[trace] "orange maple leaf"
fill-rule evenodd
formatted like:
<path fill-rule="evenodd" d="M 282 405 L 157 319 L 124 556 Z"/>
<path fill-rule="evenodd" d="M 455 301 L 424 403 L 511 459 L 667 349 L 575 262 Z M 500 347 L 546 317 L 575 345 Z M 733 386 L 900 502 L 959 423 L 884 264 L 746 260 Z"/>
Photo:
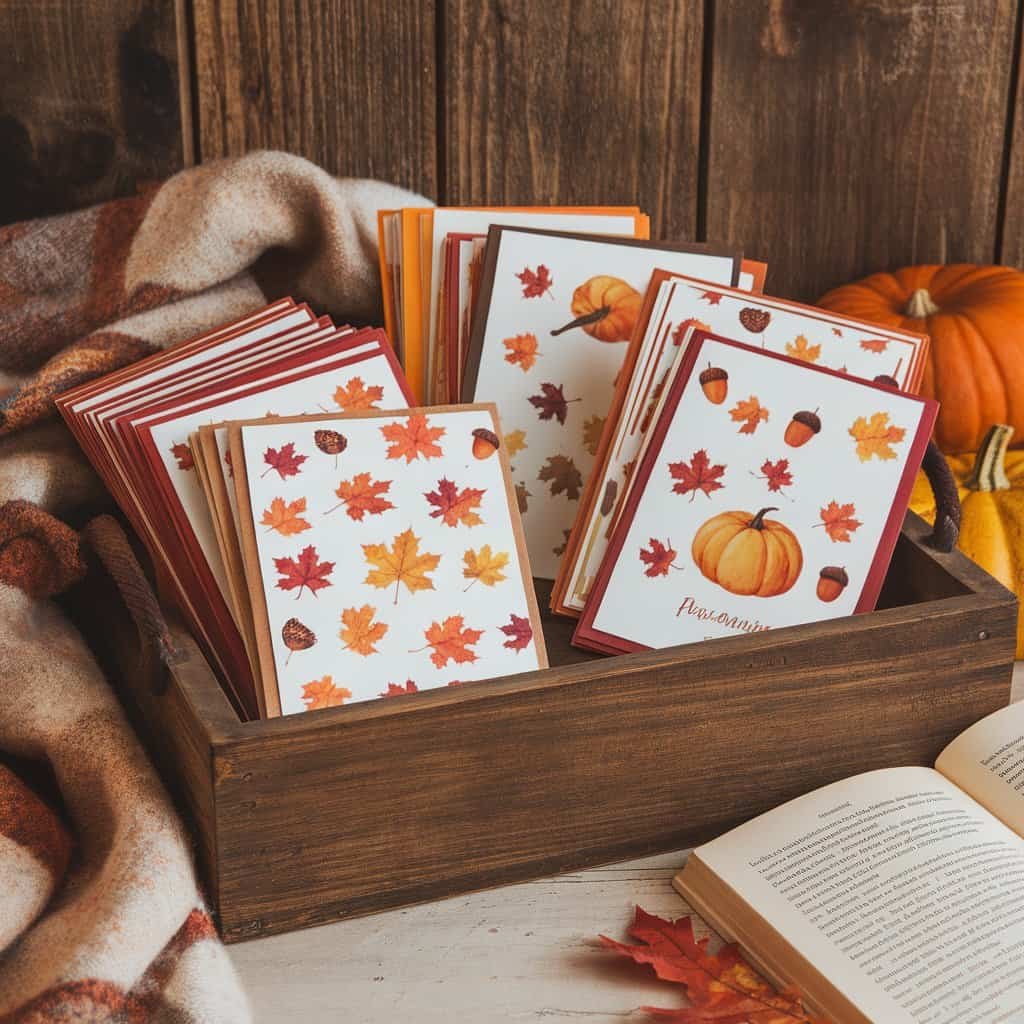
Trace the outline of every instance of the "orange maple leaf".
<path fill-rule="evenodd" d="M 387 451 L 387 459 L 398 459 L 404 457 L 408 464 L 422 456 L 427 459 L 443 456 L 443 450 L 436 443 L 446 432 L 445 427 L 430 427 L 427 416 L 420 414 L 416 414 L 408 417 L 404 424 L 397 422 L 389 424 L 380 428 L 385 439 L 391 443 Z"/>
<path fill-rule="evenodd" d="M 431 660 L 437 669 L 444 668 L 450 659 L 458 664 L 474 662 L 478 659 L 476 653 L 470 648 L 477 643 L 484 631 L 464 627 L 463 615 L 454 615 L 446 618 L 443 623 L 433 622 L 424 634 L 428 646 L 432 648 Z"/>
<path fill-rule="evenodd" d="M 387 685 L 387 689 L 379 694 L 380 697 L 391 697 L 418 692 L 418 686 L 413 680 L 407 679 L 404 686 L 390 681 Z"/>
<path fill-rule="evenodd" d="M 392 481 L 373 481 L 369 472 L 364 472 L 355 475 L 351 480 L 342 480 L 334 492 L 341 501 L 323 514 L 330 514 L 342 505 L 346 505 L 346 514 L 355 521 L 362 521 L 365 514 L 378 515 L 395 507 L 390 501 L 380 496 L 388 492 Z"/>
<path fill-rule="evenodd" d="M 307 502 L 305 496 L 286 503 L 282 497 L 275 497 L 268 508 L 264 510 L 260 523 L 283 536 L 293 536 L 311 528 L 311 524 L 300 515 L 306 511 Z"/>
<path fill-rule="evenodd" d="M 404 584 L 410 593 L 425 590 L 434 590 L 434 585 L 427 575 L 436 569 L 440 560 L 440 555 L 419 552 L 420 539 L 415 536 L 410 528 L 395 537 L 390 549 L 384 544 L 362 544 L 364 556 L 368 564 L 373 566 L 363 582 L 382 589 L 395 585 L 394 603 L 397 604 L 400 586 Z"/>
<path fill-rule="evenodd" d="M 341 615 L 342 629 L 338 632 L 344 648 L 365 657 L 377 652 L 376 643 L 383 638 L 389 628 L 387 624 L 373 621 L 377 610 L 372 606 L 366 604 L 359 608 L 352 607 L 343 610 Z"/>
<path fill-rule="evenodd" d="M 307 710 L 319 709 L 341 705 L 352 696 L 351 691 L 344 687 L 335 686 L 331 675 L 325 675 L 321 679 L 312 681 L 303 685 L 302 699 L 306 704 Z"/>
<path fill-rule="evenodd" d="M 859 416 L 847 432 L 856 442 L 856 453 L 861 462 L 867 462 L 874 456 L 884 461 L 894 459 L 898 456 L 890 445 L 903 441 L 906 433 L 906 429 L 889 424 L 888 414 L 884 412 L 876 412 L 868 419 Z"/>
<path fill-rule="evenodd" d="M 524 373 L 530 370 L 534 365 L 539 355 L 538 348 L 538 341 L 535 335 L 531 333 L 525 333 L 508 338 L 503 341 L 504 347 L 509 350 L 504 357 L 505 361 L 513 365 L 518 365 Z"/>
<path fill-rule="evenodd" d="M 479 507 L 486 490 L 474 488 L 464 488 L 460 491 L 454 483 L 446 478 L 440 478 L 436 491 L 423 493 L 428 502 L 436 507 L 430 512 L 431 518 L 440 518 L 447 526 L 454 527 L 460 524 L 471 526 L 479 525 L 484 521 L 475 510 Z"/>
<path fill-rule="evenodd" d="M 821 352 L 821 344 L 811 345 L 808 340 L 804 335 L 800 334 L 791 342 L 786 343 L 785 348 L 786 354 L 793 358 L 810 363 L 814 363 L 819 359 Z"/>
<path fill-rule="evenodd" d="M 378 408 L 377 403 L 383 399 L 384 391 L 383 387 L 376 385 L 367 387 L 361 377 L 357 376 L 352 378 L 343 386 L 339 386 L 335 391 L 333 397 L 334 402 L 345 412 Z"/>
<path fill-rule="evenodd" d="M 730 411 L 730 415 L 733 421 L 743 423 L 738 432 L 742 434 L 753 434 L 761 422 L 768 421 L 770 413 L 768 409 L 761 406 L 757 397 L 752 395 L 746 400 L 740 400 Z"/>
<path fill-rule="evenodd" d="M 859 342 L 860 346 L 863 350 L 876 353 L 881 353 L 885 352 L 889 344 L 888 340 L 880 339 L 866 339 Z"/>
<path fill-rule="evenodd" d="M 840 505 L 834 500 L 820 510 L 821 523 L 815 525 L 822 525 L 832 541 L 846 543 L 850 541 L 850 534 L 856 531 L 862 524 L 854 518 L 856 511 L 854 503 L 847 503 Z"/>

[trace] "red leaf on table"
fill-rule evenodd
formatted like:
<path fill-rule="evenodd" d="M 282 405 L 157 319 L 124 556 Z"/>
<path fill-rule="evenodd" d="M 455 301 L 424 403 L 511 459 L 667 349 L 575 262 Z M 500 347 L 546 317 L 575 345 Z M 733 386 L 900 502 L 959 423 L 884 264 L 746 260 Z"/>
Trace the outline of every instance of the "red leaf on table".
<path fill-rule="evenodd" d="M 517 651 L 525 649 L 533 639 L 533 631 L 528 618 L 511 613 L 509 625 L 499 627 L 500 631 L 510 638 L 503 643 L 503 647 Z"/>
<path fill-rule="evenodd" d="M 520 272 L 515 275 L 523 285 L 523 298 L 538 297 L 550 292 L 553 282 L 549 269 L 545 265 L 539 264 L 535 272 L 526 267 Z"/>
<path fill-rule="evenodd" d="M 690 494 L 691 502 L 699 491 L 708 496 L 714 491 L 723 487 L 720 479 L 727 467 L 723 464 L 711 464 L 706 450 L 700 449 L 694 453 L 689 462 L 681 461 L 669 464 L 668 468 L 672 477 L 679 482 L 673 485 L 672 492 L 679 494 Z"/>
<path fill-rule="evenodd" d="M 170 450 L 180 470 L 187 471 L 194 469 L 194 458 L 190 447 L 186 444 L 178 442 L 174 444 Z"/>
<path fill-rule="evenodd" d="M 649 538 L 650 550 L 641 547 L 639 554 L 639 558 L 647 567 L 644 574 L 648 577 L 653 578 L 660 576 L 667 576 L 670 568 L 680 568 L 672 565 L 678 553 L 671 547 L 670 539 L 663 544 L 655 538 Z"/>
<path fill-rule="evenodd" d="M 440 478 L 437 490 L 424 494 L 428 502 L 436 507 L 430 512 L 431 518 L 440 518 L 448 526 L 455 527 L 461 523 L 468 526 L 480 525 L 483 521 L 476 511 L 485 493 L 485 489 L 469 488 L 458 489 L 455 483 L 445 478 Z"/>
<path fill-rule="evenodd" d="M 288 442 L 279 449 L 268 447 L 264 454 L 264 462 L 269 466 L 260 476 L 264 476 L 272 470 L 276 471 L 282 480 L 298 474 L 301 466 L 307 459 L 306 455 L 295 454 L 295 446 L 293 442 Z"/>
<path fill-rule="evenodd" d="M 331 585 L 331 581 L 327 579 L 334 569 L 334 562 L 320 562 L 314 545 L 308 545 L 300 553 L 297 559 L 287 557 L 274 559 L 275 568 L 281 577 L 276 583 L 277 588 L 287 591 L 298 588 L 297 599 L 301 596 L 303 589 L 308 589 L 315 595 L 317 591 Z"/>
<path fill-rule="evenodd" d="M 544 381 L 541 385 L 541 393 L 530 396 L 528 400 L 538 411 L 539 419 L 544 420 L 556 419 L 563 426 L 566 421 L 568 401 L 578 401 L 579 399 L 566 400 L 564 393 L 563 386 L 550 383 Z"/>

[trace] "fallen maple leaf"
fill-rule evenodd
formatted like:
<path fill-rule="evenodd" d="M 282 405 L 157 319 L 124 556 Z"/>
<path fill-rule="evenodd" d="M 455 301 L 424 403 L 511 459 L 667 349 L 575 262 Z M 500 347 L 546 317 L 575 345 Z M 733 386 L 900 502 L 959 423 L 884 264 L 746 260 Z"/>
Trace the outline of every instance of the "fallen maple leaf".
<path fill-rule="evenodd" d="M 587 452 L 596 457 L 606 418 L 596 415 L 589 417 L 584 423 L 583 428 L 583 445 Z"/>
<path fill-rule="evenodd" d="M 762 479 L 767 480 L 769 492 L 779 492 L 784 487 L 792 485 L 793 481 L 788 459 L 782 458 L 773 463 L 767 458 L 760 467 Z"/>
<path fill-rule="evenodd" d="M 364 472 L 355 475 L 351 480 L 342 480 L 334 492 L 341 501 L 323 514 L 330 514 L 342 505 L 346 505 L 346 514 L 355 521 L 362 521 L 365 515 L 379 515 L 395 507 L 390 501 L 379 496 L 388 492 L 392 481 L 372 481 L 370 472 Z"/>
<path fill-rule="evenodd" d="M 889 344 L 888 340 L 880 339 L 867 339 L 859 341 L 860 346 L 863 350 L 875 353 L 881 353 L 885 352 Z"/>
<path fill-rule="evenodd" d="M 778 990 L 758 974 L 742 956 L 735 944 L 724 945 L 715 955 L 708 952 L 709 938 L 696 939 L 690 916 L 672 922 L 649 914 L 637 907 L 629 933 L 640 945 L 623 944 L 601 934 L 600 941 L 604 947 L 654 969 L 659 979 L 680 984 L 692 1007 L 672 1010 L 643 1007 L 645 1012 L 685 1024 L 712 1022 L 719 1024 L 826 1024 L 821 1019 L 812 1017 L 804 1007 L 801 995 L 793 988 Z"/>
<path fill-rule="evenodd" d="M 538 341 L 535 335 L 531 333 L 525 333 L 508 338 L 503 341 L 504 347 L 509 350 L 504 357 L 505 361 L 510 364 L 519 366 L 525 374 L 533 367 L 539 355 L 538 350 Z"/>
<path fill-rule="evenodd" d="M 394 603 L 397 605 L 400 585 L 404 584 L 410 593 L 425 590 L 433 590 L 434 586 L 427 574 L 435 570 L 440 560 L 440 555 L 419 552 L 419 541 L 410 528 L 395 536 L 391 548 L 381 544 L 362 544 L 364 556 L 368 564 L 374 567 L 368 573 L 363 582 L 382 589 L 395 585 Z"/>
<path fill-rule="evenodd" d="M 432 663 L 439 669 L 445 667 L 450 659 L 458 664 L 474 662 L 478 659 L 476 653 L 470 648 L 477 643 L 484 631 L 464 627 L 463 615 L 454 615 L 446 618 L 443 623 L 434 622 L 423 632 L 428 646 L 434 650 L 430 656 Z"/>
<path fill-rule="evenodd" d="M 268 508 L 264 510 L 260 523 L 283 536 L 293 536 L 311 528 L 311 524 L 300 515 L 306 511 L 307 502 L 305 496 L 286 503 L 282 497 L 275 497 Z"/>
<path fill-rule="evenodd" d="M 527 648 L 533 637 L 533 631 L 528 618 L 511 613 L 509 624 L 499 627 L 500 631 L 510 638 L 502 643 L 502 647 L 517 651 Z"/>
<path fill-rule="evenodd" d="M 386 425 L 380 428 L 385 439 L 391 443 L 387 451 L 387 459 L 398 459 L 404 457 L 408 464 L 422 456 L 427 459 L 443 456 L 443 450 L 436 443 L 446 432 L 445 427 L 431 427 L 426 415 L 416 414 L 408 417 L 404 424 L 397 422 Z"/>
<path fill-rule="evenodd" d="M 770 415 L 769 410 L 761 406 L 757 397 L 752 395 L 745 400 L 740 400 L 729 412 L 733 421 L 743 423 L 738 432 L 742 434 L 753 434 L 761 422 L 767 421 Z"/>
<path fill-rule="evenodd" d="M 344 648 L 365 657 L 377 652 L 376 643 L 384 637 L 389 628 L 387 624 L 373 621 L 377 609 L 367 604 L 359 608 L 352 607 L 343 610 L 341 615 L 342 629 L 338 632 Z"/>
<path fill-rule="evenodd" d="M 170 450 L 172 455 L 176 461 L 178 469 L 185 471 L 194 470 L 194 457 L 191 449 L 189 445 L 180 442 L 172 445 Z"/>
<path fill-rule="evenodd" d="M 387 689 L 379 694 L 380 697 L 392 697 L 419 692 L 418 687 L 412 679 L 407 679 L 404 685 L 388 682 Z"/>
<path fill-rule="evenodd" d="M 530 396 L 528 400 L 538 411 L 539 419 L 544 420 L 556 419 L 563 426 L 566 421 L 568 402 L 578 402 L 579 398 L 566 400 L 562 385 L 557 386 L 544 381 L 541 385 L 541 393 Z"/>
<path fill-rule="evenodd" d="M 723 297 L 721 293 L 709 290 L 704 290 L 699 298 L 706 301 L 713 306 L 717 306 Z"/>
<path fill-rule="evenodd" d="M 511 458 L 520 451 L 528 447 L 525 433 L 521 428 L 507 433 L 504 438 L 504 442 L 507 454 Z"/>
<path fill-rule="evenodd" d="M 889 424 L 888 414 L 884 412 L 875 412 L 869 419 L 858 417 L 848 431 L 851 437 L 855 439 L 857 456 L 863 463 L 875 457 L 883 461 L 898 457 L 891 445 L 902 441 L 906 433 L 906 429 Z"/>
<path fill-rule="evenodd" d="M 553 282 L 549 269 L 545 265 L 539 264 L 535 272 L 526 267 L 523 271 L 515 274 L 523 286 L 523 298 L 529 298 L 538 297 L 550 292 Z"/>
<path fill-rule="evenodd" d="M 549 482 L 549 491 L 553 497 L 564 492 L 569 500 L 578 500 L 582 483 L 582 476 L 570 457 L 559 454 L 548 458 L 538 473 L 538 479 L 542 482 Z"/>
<path fill-rule="evenodd" d="M 463 557 L 464 564 L 463 577 L 471 581 L 465 589 L 467 591 L 478 581 L 489 587 L 508 579 L 502 570 L 507 567 L 510 555 L 506 552 L 493 552 L 490 546 L 485 544 L 477 551 L 470 549 L 466 550 Z"/>
<path fill-rule="evenodd" d="M 352 694 L 348 688 L 335 686 L 331 675 L 325 675 L 321 679 L 312 681 L 303 685 L 302 699 L 306 704 L 307 710 L 311 710 L 342 705 L 346 699 L 351 698 Z"/>
<path fill-rule="evenodd" d="M 650 550 L 641 547 L 639 554 L 640 561 L 647 566 L 644 572 L 645 576 L 652 578 L 660 576 L 668 576 L 670 568 L 682 568 L 673 564 L 678 553 L 671 547 L 671 540 L 666 540 L 665 545 L 655 538 L 649 538 Z"/>
<path fill-rule="evenodd" d="M 672 487 L 673 493 L 682 494 L 690 493 L 690 500 L 693 501 L 698 491 L 708 496 L 714 491 L 720 489 L 724 486 L 720 480 L 727 467 L 723 464 L 712 465 L 705 449 L 695 451 L 689 462 L 681 461 L 667 464 L 670 474 L 677 482 Z"/>
<path fill-rule="evenodd" d="M 486 490 L 475 488 L 464 488 L 460 491 L 454 483 L 446 478 L 441 478 L 435 491 L 425 492 L 424 496 L 430 504 L 436 506 L 430 513 L 431 518 L 440 518 L 447 526 L 454 527 L 460 525 L 473 526 L 481 524 L 483 520 L 475 510 L 479 507 Z"/>
<path fill-rule="evenodd" d="M 297 588 L 296 600 L 301 596 L 303 589 L 309 589 L 315 596 L 317 591 L 331 585 L 331 581 L 326 578 L 334 570 L 334 562 L 319 562 L 315 546 L 309 545 L 300 552 L 298 559 L 287 557 L 274 559 L 275 570 L 282 576 L 277 582 L 277 588 L 287 591 Z"/>
<path fill-rule="evenodd" d="M 821 523 L 815 525 L 824 526 L 826 532 L 832 541 L 845 543 L 850 541 L 850 534 L 856 531 L 862 524 L 854 518 L 856 511 L 854 503 L 840 505 L 834 500 L 820 510 Z"/>
<path fill-rule="evenodd" d="M 301 466 L 307 459 L 306 455 L 295 454 L 295 446 L 293 442 L 288 442 L 279 449 L 268 447 L 264 454 L 264 462 L 269 466 L 260 476 L 265 476 L 272 470 L 276 471 L 282 480 L 298 474 Z"/>
<path fill-rule="evenodd" d="M 343 411 L 347 412 L 380 408 L 377 404 L 383 399 L 384 391 L 383 386 L 375 385 L 367 387 L 361 377 L 357 376 L 352 378 L 343 386 L 338 386 L 333 395 L 333 400 Z"/>
<path fill-rule="evenodd" d="M 793 358 L 810 363 L 814 363 L 819 359 L 821 351 L 821 344 L 811 345 L 805 335 L 799 334 L 793 342 L 786 342 L 785 349 L 786 354 Z"/>

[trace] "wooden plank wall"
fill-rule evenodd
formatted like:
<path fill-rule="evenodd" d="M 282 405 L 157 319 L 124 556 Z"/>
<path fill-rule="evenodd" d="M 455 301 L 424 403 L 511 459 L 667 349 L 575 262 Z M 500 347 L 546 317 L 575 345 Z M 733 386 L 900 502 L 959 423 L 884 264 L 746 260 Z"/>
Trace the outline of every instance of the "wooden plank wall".
<path fill-rule="evenodd" d="M 0 6 L 0 222 L 64 210 L 122 193 L 193 162 L 271 146 L 299 153 L 342 175 L 381 176 L 446 203 L 639 203 L 652 214 L 657 237 L 724 240 L 770 261 L 769 290 L 807 300 L 862 273 L 912 262 L 1024 262 L 1024 87 L 1020 59 L 1023 0 L 400 0 L 8 0 Z"/>

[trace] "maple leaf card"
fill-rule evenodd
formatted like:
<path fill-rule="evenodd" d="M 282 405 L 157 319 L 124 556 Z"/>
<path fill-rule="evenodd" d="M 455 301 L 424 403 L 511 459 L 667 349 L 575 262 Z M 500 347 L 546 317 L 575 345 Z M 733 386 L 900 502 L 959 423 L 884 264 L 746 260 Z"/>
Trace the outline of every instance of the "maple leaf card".
<path fill-rule="evenodd" d="M 533 572 L 542 579 L 555 578 L 566 533 L 573 525 L 582 491 L 595 460 L 596 445 L 651 276 L 658 266 L 728 284 L 737 278 L 740 262 L 738 255 L 701 246 L 680 246 L 642 241 L 496 226 L 490 230 L 463 391 L 464 401 L 495 401 L 507 433 L 520 437 L 520 446 L 512 461 L 516 484 L 531 494 L 522 512 Z"/>
<path fill-rule="evenodd" d="M 553 611 L 579 616 L 629 489 L 629 473 L 642 450 L 644 441 L 674 368 L 685 355 L 687 338 L 692 331 L 703 328 L 719 335 L 868 380 L 880 375 L 892 376 L 901 390 L 915 392 L 924 368 L 928 337 L 870 324 L 808 306 L 725 287 L 709 287 L 707 283 L 659 271 L 645 300 L 646 329 L 634 338 L 609 414 L 610 422 L 599 449 L 596 468 L 590 477 L 552 596 Z M 752 405 L 730 404 L 730 415 L 742 432 L 756 431 L 760 413 Z"/>
<path fill-rule="evenodd" d="M 493 406 L 476 405 L 321 417 L 295 417 L 227 425 L 240 519 L 242 549 L 268 715 L 283 714 L 546 668 L 544 642 L 505 448 Z"/>
<path fill-rule="evenodd" d="M 636 651 L 832 618 L 874 608 L 935 417 L 937 403 L 700 331 L 696 331 L 665 396 L 573 639 L 577 645 L 607 652 Z"/>

